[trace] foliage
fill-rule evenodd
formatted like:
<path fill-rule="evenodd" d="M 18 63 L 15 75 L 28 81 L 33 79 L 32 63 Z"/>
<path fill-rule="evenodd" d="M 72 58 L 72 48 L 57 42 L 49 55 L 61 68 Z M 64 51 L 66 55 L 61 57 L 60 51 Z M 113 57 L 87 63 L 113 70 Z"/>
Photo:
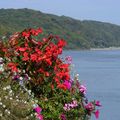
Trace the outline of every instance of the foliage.
<path fill-rule="evenodd" d="M 92 47 L 98 48 L 114 46 L 119 47 L 120 45 L 120 36 L 119 38 L 120 31 L 120 27 L 116 25 L 102 22 L 92 21 L 81 21 L 73 19 L 68 17 L 62 16 L 59 17 L 59 16 L 49 14 L 45 14 L 39 11 L 36 11 L 28 9 L 24 8 L 26 9 L 0 9 L 0 36 L 7 36 L 7 37 L 11 34 L 17 31 L 20 31 L 26 28 L 32 27 L 37 28 L 35 27 L 40 26 L 44 28 L 45 30 L 45 34 L 48 33 L 48 34 L 53 33 L 57 35 L 57 34 L 66 39 L 68 44 L 65 48 L 68 49 L 88 49 Z"/>
<path fill-rule="evenodd" d="M 42 28 L 36 29 L 26 29 L 20 33 L 16 33 L 12 35 L 8 41 L 2 42 L 1 40 L 0 47 L 0 96 L 0 116 L 2 120 L 7 119 L 8 116 L 10 120 L 18 119 L 17 120 L 31 119 L 30 120 L 34 119 L 45 120 L 88 120 L 91 115 L 94 113 L 97 119 L 99 115 L 99 110 L 96 110 L 96 106 L 101 106 L 99 101 L 88 102 L 85 96 L 86 92 L 86 87 L 79 83 L 78 75 L 75 75 L 73 80 L 70 76 L 70 72 L 71 58 L 67 56 L 66 60 L 62 60 L 59 55 L 62 54 L 62 50 L 66 43 L 64 40 L 55 35 L 51 35 L 44 37 L 39 40 L 38 35 L 40 34 L 42 37 Z"/>

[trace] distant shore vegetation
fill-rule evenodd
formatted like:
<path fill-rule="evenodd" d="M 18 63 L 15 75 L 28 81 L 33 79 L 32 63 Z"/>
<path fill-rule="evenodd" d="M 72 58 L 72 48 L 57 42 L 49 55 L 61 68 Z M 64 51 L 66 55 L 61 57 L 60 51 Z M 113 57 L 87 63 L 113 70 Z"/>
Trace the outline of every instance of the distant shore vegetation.
<path fill-rule="evenodd" d="M 64 16 L 58 16 L 50 14 L 46 14 L 39 11 L 32 10 L 30 9 L 25 8 L 23 9 L 0 9 L 0 37 L 8 37 L 13 33 L 17 31 L 20 31 L 26 28 L 35 28 L 40 26 L 44 28 L 45 34 L 47 33 L 48 35 L 52 33 L 58 35 L 66 40 L 67 40 L 68 45 L 64 48 L 67 49 L 81 49 L 100 48 L 119 47 L 120 47 L 120 26 L 108 23 L 101 22 L 88 20 L 80 21 L 81 20 L 76 20 L 72 18 Z"/>

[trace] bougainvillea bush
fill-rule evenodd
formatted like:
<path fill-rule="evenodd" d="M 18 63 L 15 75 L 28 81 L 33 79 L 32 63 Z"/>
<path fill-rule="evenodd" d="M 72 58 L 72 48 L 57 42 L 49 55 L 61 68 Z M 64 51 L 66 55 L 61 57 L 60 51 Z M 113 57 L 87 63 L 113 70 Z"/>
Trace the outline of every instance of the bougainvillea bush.
<path fill-rule="evenodd" d="M 38 35 L 42 36 L 42 28 L 36 29 L 26 29 L 22 32 L 13 34 L 7 41 L 0 41 L 0 119 L 3 120 L 44 120 L 86 120 L 90 119 L 90 118 L 93 113 L 97 119 L 99 115 L 99 110 L 95 108 L 101 106 L 99 101 L 95 101 L 89 102 L 85 96 L 86 92 L 86 87 L 80 83 L 78 78 L 78 74 L 76 74 L 73 79 L 70 75 L 71 57 L 69 56 L 64 59 L 59 56 L 62 54 L 62 50 L 66 43 L 65 41 L 57 36 L 51 34 L 45 37 L 38 37 Z"/>

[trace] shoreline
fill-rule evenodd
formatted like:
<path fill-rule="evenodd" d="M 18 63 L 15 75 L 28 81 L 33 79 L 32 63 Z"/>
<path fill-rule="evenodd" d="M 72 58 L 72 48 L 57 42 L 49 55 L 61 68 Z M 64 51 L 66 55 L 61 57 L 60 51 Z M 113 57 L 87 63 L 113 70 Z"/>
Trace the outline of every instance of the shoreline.
<path fill-rule="evenodd" d="M 107 48 L 90 48 L 91 51 L 100 50 L 120 50 L 120 47 L 111 47 Z"/>
<path fill-rule="evenodd" d="M 62 51 L 100 51 L 105 50 L 105 51 L 109 50 L 107 51 L 112 50 L 120 50 L 120 47 L 110 47 L 108 48 L 95 48 L 83 49 L 65 49 Z"/>

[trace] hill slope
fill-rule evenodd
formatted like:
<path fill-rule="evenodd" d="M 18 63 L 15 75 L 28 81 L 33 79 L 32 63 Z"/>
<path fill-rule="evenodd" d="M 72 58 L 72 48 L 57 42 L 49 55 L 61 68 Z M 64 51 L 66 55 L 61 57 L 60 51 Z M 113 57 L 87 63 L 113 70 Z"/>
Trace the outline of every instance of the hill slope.
<path fill-rule="evenodd" d="M 84 49 L 93 47 L 97 48 L 101 47 L 105 47 L 116 46 L 116 47 L 120 46 L 120 26 L 115 25 L 113 24 L 100 22 L 94 21 L 82 21 L 73 19 L 69 17 L 52 15 L 53 14 L 46 14 L 39 11 L 28 9 L 24 8 L 26 9 L 0 9 L 0 36 L 7 35 L 8 35 L 16 31 L 20 31 L 26 28 L 30 27 L 34 28 L 39 27 L 43 27 L 45 32 L 48 33 L 53 33 L 59 35 L 65 39 L 67 40 L 68 44 L 67 48 L 72 49 Z"/>

